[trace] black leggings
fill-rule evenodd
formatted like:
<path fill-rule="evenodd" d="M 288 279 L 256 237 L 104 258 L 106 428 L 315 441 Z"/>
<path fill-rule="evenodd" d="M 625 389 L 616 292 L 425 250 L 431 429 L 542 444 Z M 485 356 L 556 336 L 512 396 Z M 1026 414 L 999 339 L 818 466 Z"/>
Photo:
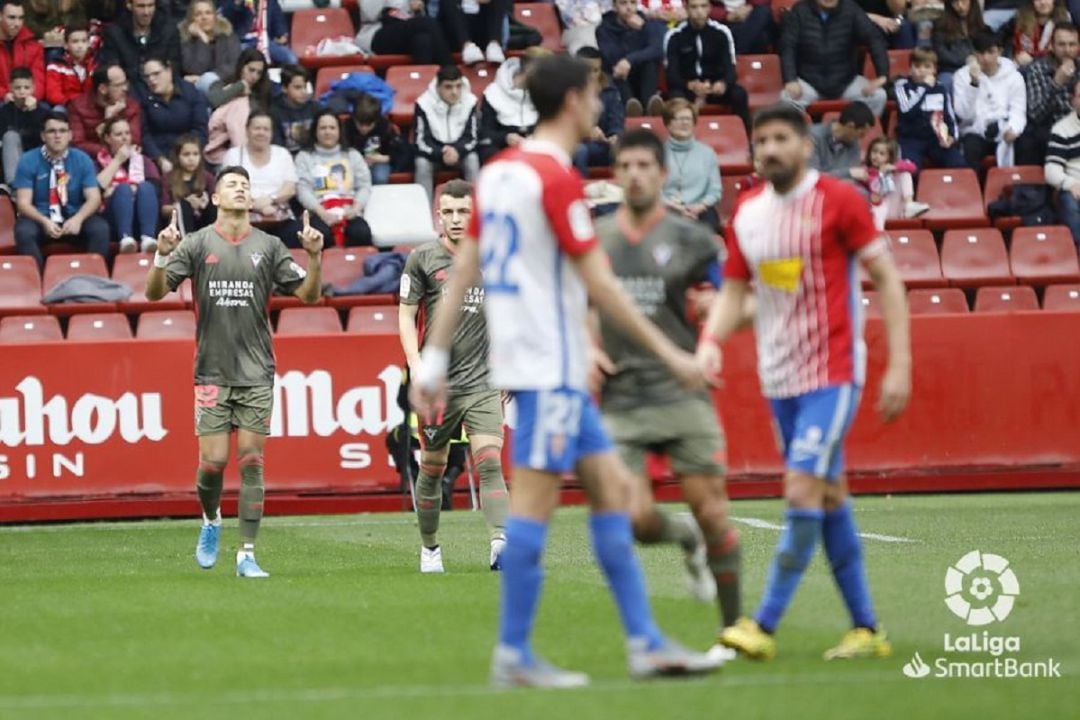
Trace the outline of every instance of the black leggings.
<path fill-rule="evenodd" d="M 409 54 L 415 64 L 432 64 L 443 65 L 452 64 L 452 60 L 445 37 L 435 20 L 425 16 L 421 16 L 408 19 L 386 18 L 372 39 L 372 49 L 375 54 Z"/>
<path fill-rule="evenodd" d="M 504 24 L 510 9 L 510 0 L 490 0 L 479 5 L 479 13 L 470 15 L 465 14 L 461 7 L 461 0 L 440 0 L 439 20 L 450 46 L 458 49 L 470 40 L 482 48 L 492 41 L 502 45 Z"/>

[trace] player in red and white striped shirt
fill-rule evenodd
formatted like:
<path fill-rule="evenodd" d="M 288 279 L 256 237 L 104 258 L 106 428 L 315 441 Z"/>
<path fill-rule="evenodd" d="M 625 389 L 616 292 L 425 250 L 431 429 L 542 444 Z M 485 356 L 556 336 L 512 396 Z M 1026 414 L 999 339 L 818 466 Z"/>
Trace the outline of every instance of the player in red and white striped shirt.
<path fill-rule="evenodd" d="M 742 316 L 743 301 L 753 281 L 758 308 L 755 324 L 760 381 L 781 437 L 786 466 L 787 526 L 779 542 L 763 599 L 753 620 L 745 618 L 722 633 L 721 642 L 754 658 L 767 659 L 775 653 L 773 634 L 821 537 L 854 627 L 825 658 L 882 657 L 892 652 L 884 633 L 878 626 L 865 578 L 860 543 L 851 511 L 843 470 L 843 443 L 855 414 L 865 377 L 866 356 L 857 265 L 866 267 L 880 295 L 889 346 L 889 360 L 877 406 L 886 422 L 903 412 L 911 391 L 911 358 L 905 290 L 889 252 L 888 240 L 875 230 L 868 204 L 851 185 L 807 168 L 812 148 L 804 115 L 791 105 L 777 105 L 760 112 L 753 123 L 755 163 L 767 182 L 744 194 L 737 203 L 726 233 L 725 282 L 702 333 L 698 358 L 713 375 L 720 370 L 720 344 L 735 330 Z"/>

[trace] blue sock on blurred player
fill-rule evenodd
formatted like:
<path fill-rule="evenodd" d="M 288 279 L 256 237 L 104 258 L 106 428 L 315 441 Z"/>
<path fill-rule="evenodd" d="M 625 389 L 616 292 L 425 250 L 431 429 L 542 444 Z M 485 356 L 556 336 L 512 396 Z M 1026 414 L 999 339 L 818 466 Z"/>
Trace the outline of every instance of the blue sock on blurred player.
<path fill-rule="evenodd" d="M 530 637 L 543 579 L 541 560 L 546 542 L 547 526 L 543 523 L 533 520 L 510 516 L 505 526 L 506 544 L 500 557 L 502 565 L 501 579 L 502 589 L 499 630 L 499 642 L 522 652 L 526 664 L 532 661 Z"/>
<path fill-rule="evenodd" d="M 645 638 L 649 641 L 648 650 L 654 650 L 664 643 L 663 637 L 653 619 L 647 595 L 643 573 L 633 548 L 633 536 L 630 518 L 626 513 L 607 512 L 592 514 L 588 520 L 595 555 L 604 573 L 617 605 L 626 634 L 630 638 Z"/>
<path fill-rule="evenodd" d="M 755 618 L 760 627 L 768 633 L 774 632 L 801 579 L 813 556 L 817 541 L 822 531 L 824 511 L 820 509 L 789 508 L 785 514 L 787 525 L 780 539 L 769 574 L 763 599 Z"/>
<path fill-rule="evenodd" d="M 840 590 L 855 627 L 876 628 L 876 619 L 865 573 L 861 544 L 854 519 L 850 501 L 846 501 L 840 508 L 825 514 L 823 525 L 824 546 L 836 582 Z"/>

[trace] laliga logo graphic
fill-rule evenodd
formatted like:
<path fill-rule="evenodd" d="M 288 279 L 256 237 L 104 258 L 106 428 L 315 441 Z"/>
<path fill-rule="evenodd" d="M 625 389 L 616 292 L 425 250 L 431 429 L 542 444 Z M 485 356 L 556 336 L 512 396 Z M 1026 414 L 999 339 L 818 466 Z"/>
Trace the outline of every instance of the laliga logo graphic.
<path fill-rule="evenodd" d="M 931 668 L 923 660 L 917 651 L 912 660 L 903 666 L 903 674 L 908 677 L 917 679 L 927 677 L 931 672 Z"/>
<path fill-rule="evenodd" d="M 948 568 L 945 579 L 946 598 L 945 603 L 953 613 L 971 626 L 982 626 L 997 622 L 1003 622 L 1010 614 L 1020 590 L 1017 577 L 1009 565 L 1009 561 L 1001 556 L 975 550 L 965 555 L 953 566 Z"/>

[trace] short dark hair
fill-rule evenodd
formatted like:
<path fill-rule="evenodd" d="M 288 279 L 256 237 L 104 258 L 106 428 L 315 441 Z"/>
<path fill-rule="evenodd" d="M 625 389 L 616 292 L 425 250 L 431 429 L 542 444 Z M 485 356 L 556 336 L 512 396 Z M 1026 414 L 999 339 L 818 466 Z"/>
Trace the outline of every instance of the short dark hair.
<path fill-rule="evenodd" d="M 1073 33 L 1080 34 L 1080 28 L 1078 28 L 1076 24 L 1068 22 L 1064 22 L 1060 23 L 1055 23 L 1053 34 L 1064 31 Z"/>
<path fill-rule="evenodd" d="M 779 122 L 787 124 L 801 136 L 806 136 L 809 132 L 808 121 L 804 111 L 794 104 L 787 102 L 781 102 L 766 107 L 758 111 L 754 116 L 752 126 L 755 130 L 763 125 L 774 122 Z"/>
<path fill-rule="evenodd" d="M 109 72 L 113 67 L 123 69 L 118 63 L 107 63 L 97 67 L 91 75 L 91 83 L 92 87 L 95 91 L 102 86 L 109 84 Z"/>
<path fill-rule="evenodd" d="M 283 87 L 289 85 L 295 78 L 300 77 L 304 78 L 305 82 L 310 78 L 307 71 L 303 66 L 296 64 L 287 64 L 281 67 L 281 84 Z"/>
<path fill-rule="evenodd" d="M 70 35 L 77 32 L 84 32 L 88 34 L 90 33 L 90 27 L 85 23 L 73 23 L 65 26 L 65 43 Z"/>
<path fill-rule="evenodd" d="M 157 62 L 161 64 L 165 67 L 171 67 L 172 65 L 170 59 L 159 52 L 155 52 L 144 58 L 140 64 L 140 67 L 145 67 L 146 64 L 150 62 Z"/>
<path fill-rule="evenodd" d="M 215 184 L 220 183 L 225 176 L 232 174 L 241 176 L 250 182 L 250 174 L 244 167 L 237 165 L 229 165 L 221 168 L 218 172 L 215 179 Z"/>
<path fill-rule="evenodd" d="M 567 94 L 573 90 L 583 91 L 588 85 L 590 78 L 590 72 L 586 63 L 579 59 L 560 54 L 540 57 L 532 61 L 526 76 L 526 89 L 538 115 L 538 121 L 550 120 L 558 116 L 564 106 Z"/>
<path fill-rule="evenodd" d="M 54 110 L 47 113 L 42 120 L 42 130 L 49 121 L 60 122 L 70 127 L 70 121 L 68 115 L 63 112 Z"/>
<path fill-rule="evenodd" d="M 3 0 L 0 4 L 0 12 L 5 7 L 9 5 L 19 7 L 24 7 L 22 0 Z"/>
<path fill-rule="evenodd" d="M 23 80 L 28 79 L 33 81 L 33 76 L 32 72 L 29 68 L 22 66 L 12 68 L 9 74 L 9 82 L 13 82 L 16 80 Z"/>
<path fill-rule="evenodd" d="M 938 58 L 937 54 L 933 49 L 925 47 L 917 47 L 912 50 L 910 61 L 910 65 L 927 64 L 932 64 L 936 67 L 938 64 Z"/>
<path fill-rule="evenodd" d="M 382 117 L 382 106 L 380 101 L 372 95 L 367 93 L 361 93 L 357 98 L 353 114 L 353 119 L 356 123 L 365 124 L 376 124 Z"/>
<path fill-rule="evenodd" d="M 448 181 L 443 187 L 440 193 L 439 197 L 446 196 L 457 199 L 471 197 L 473 188 L 471 183 L 465 180 L 459 178 Z"/>
<path fill-rule="evenodd" d="M 620 136 L 614 150 L 613 154 L 616 159 L 622 151 L 634 148 L 638 148 L 651 151 L 661 168 L 666 168 L 666 157 L 664 144 L 655 133 L 645 128 L 635 128 L 624 133 Z"/>
<path fill-rule="evenodd" d="M 996 34 L 986 31 L 982 31 L 975 34 L 972 39 L 972 46 L 975 53 L 984 53 L 990 51 L 993 47 L 1001 48 L 1002 44 L 1000 39 Z"/>
<path fill-rule="evenodd" d="M 580 48 L 576 51 L 575 56 L 580 59 L 589 60 L 602 59 L 602 55 L 598 49 L 591 46 L 585 45 Z"/>
<path fill-rule="evenodd" d="M 448 64 L 440 67 L 436 75 L 436 83 L 440 84 L 444 82 L 452 82 L 463 78 L 463 73 L 457 65 Z"/>
<path fill-rule="evenodd" d="M 244 127 L 249 129 L 253 120 L 262 117 L 270 119 L 272 126 L 273 122 L 273 117 L 269 111 L 259 106 L 255 106 L 251 108 Z"/>
<path fill-rule="evenodd" d="M 312 119 L 306 145 L 306 149 L 313 150 L 317 145 L 317 130 L 319 122 L 325 117 L 332 117 L 337 126 L 339 134 L 339 144 L 344 144 L 343 130 L 341 120 L 337 113 L 332 109 L 324 107 L 317 110 Z"/>
<path fill-rule="evenodd" d="M 843 108 L 839 116 L 839 120 L 840 124 L 845 125 L 851 124 L 858 128 L 867 128 L 873 126 L 875 121 L 875 117 L 869 106 L 860 101 L 853 101 Z"/>

